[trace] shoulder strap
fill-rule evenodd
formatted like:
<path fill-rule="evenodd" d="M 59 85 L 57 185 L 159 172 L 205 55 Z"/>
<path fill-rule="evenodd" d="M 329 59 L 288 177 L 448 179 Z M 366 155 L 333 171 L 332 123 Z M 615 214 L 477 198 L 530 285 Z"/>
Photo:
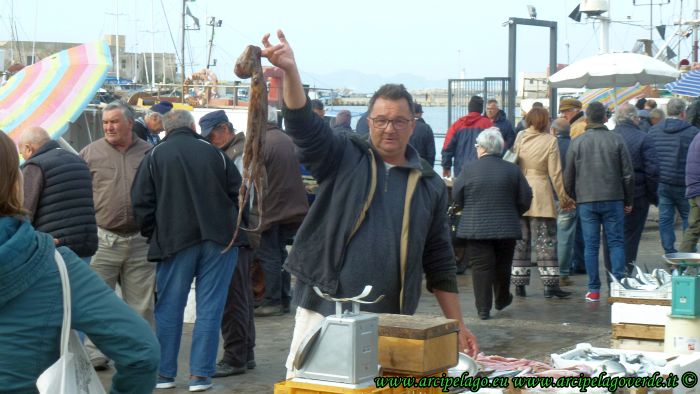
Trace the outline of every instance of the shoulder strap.
<path fill-rule="evenodd" d="M 64 261 L 58 250 L 55 250 L 55 261 L 61 278 L 63 299 L 63 317 L 61 333 L 61 341 L 60 356 L 63 357 L 67 352 L 70 332 L 71 320 L 71 302 L 70 283 L 67 272 L 67 269 Z"/>

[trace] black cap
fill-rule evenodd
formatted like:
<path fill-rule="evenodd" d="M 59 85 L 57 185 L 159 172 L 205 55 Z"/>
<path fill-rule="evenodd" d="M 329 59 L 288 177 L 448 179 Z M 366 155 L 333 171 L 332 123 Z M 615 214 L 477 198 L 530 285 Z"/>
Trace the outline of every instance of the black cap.
<path fill-rule="evenodd" d="M 153 105 L 150 109 L 155 112 L 159 113 L 162 115 L 166 114 L 168 112 L 173 109 L 173 104 L 170 102 L 166 101 L 162 101 L 157 104 Z"/>
<path fill-rule="evenodd" d="M 205 115 L 199 120 L 199 124 L 201 129 L 201 135 L 206 138 L 211 132 L 214 129 L 218 126 L 223 123 L 228 123 L 229 120 L 224 110 L 218 110 L 209 113 Z"/>

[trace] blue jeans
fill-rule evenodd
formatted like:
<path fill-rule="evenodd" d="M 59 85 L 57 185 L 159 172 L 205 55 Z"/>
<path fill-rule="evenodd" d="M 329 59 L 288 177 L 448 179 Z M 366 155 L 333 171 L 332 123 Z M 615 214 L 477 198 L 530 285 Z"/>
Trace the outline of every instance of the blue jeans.
<path fill-rule="evenodd" d="M 196 320 L 192 337 L 190 360 L 190 374 L 196 376 L 211 377 L 214 373 L 223 311 L 231 278 L 237 261 L 238 247 L 231 248 L 227 253 L 222 254 L 224 247 L 210 241 L 204 241 L 178 252 L 173 256 L 157 264 L 156 273 L 156 299 L 155 310 L 156 332 L 161 348 L 161 362 L 159 372 L 162 377 L 174 378 L 177 374 L 177 363 L 183 324 L 184 311 L 193 279 L 196 278 Z"/>
<path fill-rule="evenodd" d="M 685 196 L 685 186 L 676 186 L 663 183 L 659 183 L 658 188 L 659 202 L 658 206 L 659 214 L 659 229 L 662 246 L 666 254 L 677 252 L 675 245 L 676 238 L 674 230 L 675 212 L 677 208 L 682 220 L 682 227 L 684 231 L 688 226 L 688 218 L 690 207 L 688 201 Z"/>
<path fill-rule="evenodd" d="M 569 276 L 571 273 L 573 248 L 575 239 L 576 231 L 577 216 L 575 210 L 567 211 L 562 210 L 557 201 L 557 209 L 558 213 L 557 220 L 557 239 L 558 243 L 557 247 L 560 276 Z"/>
<path fill-rule="evenodd" d="M 598 269 L 599 265 L 598 254 L 600 243 L 600 230 L 602 225 L 605 230 L 612 268 L 613 275 L 618 279 L 622 279 L 625 274 L 624 225 L 624 206 L 622 201 L 601 201 L 603 202 L 581 203 L 578 206 L 585 246 L 584 251 L 584 258 L 589 279 L 588 286 L 588 291 L 600 291 L 601 284 Z"/>

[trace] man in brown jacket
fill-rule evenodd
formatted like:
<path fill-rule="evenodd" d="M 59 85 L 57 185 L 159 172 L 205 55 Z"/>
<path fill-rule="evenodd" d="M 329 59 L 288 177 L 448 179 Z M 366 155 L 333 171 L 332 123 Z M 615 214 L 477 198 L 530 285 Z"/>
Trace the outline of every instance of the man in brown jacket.
<path fill-rule="evenodd" d="M 259 259 L 264 273 L 265 289 L 265 300 L 255 311 L 255 316 L 259 317 L 280 315 L 288 312 L 291 298 L 290 283 L 290 274 L 281 268 L 287 257 L 286 244 L 291 241 L 308 210 L 308 202 L 300 170 L 300 166 L 292 139 L 277 127 L 276 112 L 271 108 L 268 112 L 268 122 L 263 149 L 263 159 L 265 168 L 261 193 L 263 197 L 262 212 L 257 212 L 257 201 L 252 204 L 250 225 L 260 236 L 260 244 L 254 255 Z"/>
<path fill-rule="evenodd" d="M 242 374 L 256 366 L 254 355 L 255 340 L 254 307 L 251 277 L 251 268 L 253 261 L 253 250 L 246 232 L 240 231 L 234 245 L 238 247 L 238 262 L 231 279 L 221 325 L 224 351 L 222 359 L 217 362 L 214 378 Z M 237 133 L 224 110 L 217 110 L 204 115 L 199 121 L 201 135 L 223 151 L 234 162 L 240 174 L 242 172 L 242 159 L 245 142 L 245 133 L 241 132 Z"/>
<path fill-rule="evenodd" d="M 122 102 L 116 101 L 107 105 L 102 114 L 104 137 L 86 146 L 80 153 L 80 157 L 86 162 L 91 174 L 97 226 L 98 248 L 90 263 L 92 268 L 113 290 L 119 281 L 124 301 L 153 326 L 154 314 L 155 265 L 147 261 L 148 242 L 140 233 L 134 218 L 130 190 L 138 168 L 147 151 L 151 149 L 152 145 L 136 136 L 132 131 L 134 115 L 132 109 Z M 105 370 L 108 366 L 108 359 L 97 350 L 91 342 L 85 343 L 95 370 Z"/>

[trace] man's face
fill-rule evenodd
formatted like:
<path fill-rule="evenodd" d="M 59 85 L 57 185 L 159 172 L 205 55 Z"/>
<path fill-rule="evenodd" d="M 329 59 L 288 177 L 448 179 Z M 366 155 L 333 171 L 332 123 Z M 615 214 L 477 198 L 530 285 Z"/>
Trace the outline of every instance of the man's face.
<path fill-rule="evenodd" d="M 575 108 L 571 108 L 560 112 L 560 115 L 568 121 L 570 122 L 577 113 L 578 115 L 579 110 Z"/>
<path fill-rule="evenodd" d="M 127 119 L 120 108 L 116 108 L 111 110 L 103 112 L 102 120 L 105 137 L 108 143 L 116 147 L 128 147 L 132 141 L 132 130 L 133 122 Z"/>
<path fill-rule="evenodd" d="M 157 134 L 163 131 L 162 118 L 159 114 L 151 114 L 151 115 L 145 118 L 145 121 L 146 125 L 151 132 L 152 133 Z"/>
<path fill-rule="evenodd" d="M 499 110 L 498 104 L 494 103 L 488 103 L 486 107 L 486 114 L 489 119 L 493 120 L 496 116 Z"/>
<path fill-rule="evenodd" d="M 220 149 L 224 146 L 234 138 L 234 133 L 228 130 L 228 124 L 222 123 L 215 127 L 210 133 L 207 137 L 212 144 Z"/>
<path fill-rule="evenodd" d="M 406 147 L 414 129 L 415 123 L 408 103 L 405 99 L 393 100 L 378 98 L 373 105 L 372 111 L 369 117 L 370 136 L 372 143 L 384 159 L 389 158 L 400 157 L 404 155 Z"/>

